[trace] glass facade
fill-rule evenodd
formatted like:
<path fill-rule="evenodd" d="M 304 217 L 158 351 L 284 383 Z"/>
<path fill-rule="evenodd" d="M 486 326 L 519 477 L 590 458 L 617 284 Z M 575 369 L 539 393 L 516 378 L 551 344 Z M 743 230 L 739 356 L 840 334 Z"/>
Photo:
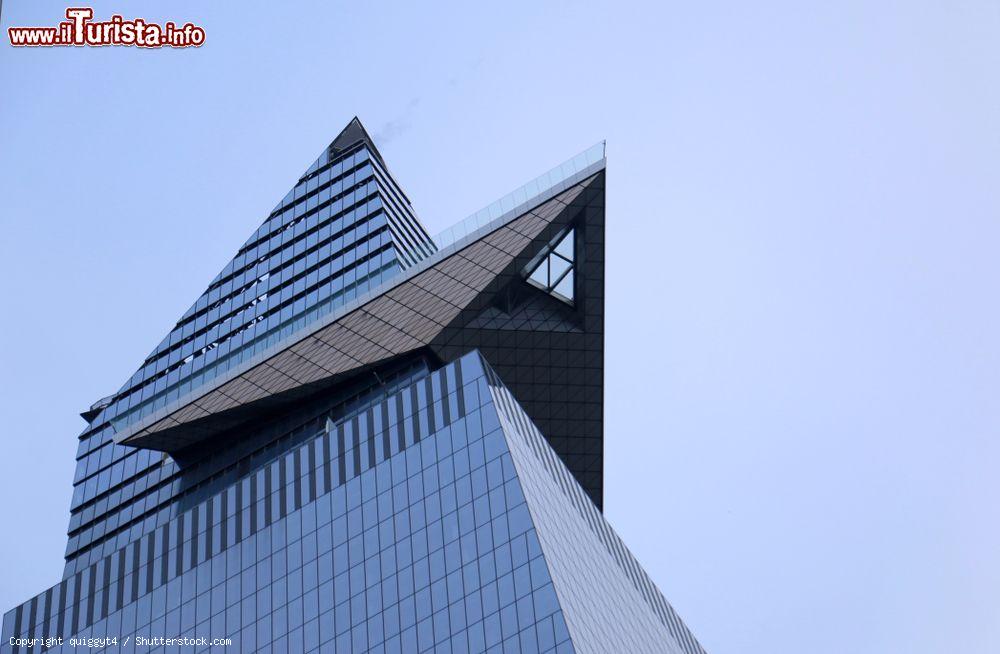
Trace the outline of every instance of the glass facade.
<path fill-rule="evenodd" d="M 361 129 L 355 142 L 339 150 L 334 144 L 320 156 L 155 350 L 94 421 L 108 421 L 117 432 L 248 359 L 433 253 L 437 249 L 413 213 L 408 201 Z M 338 140 L 361 128 L 353 121 Z"/>
<path fill-rule="evenodd" d="M 600 513 L 603 274 L 603 159 L 577 157 L 548 190 L 538 188 L 513 209 L 440 248 L 425 232 L 357 119 L 333 142 L 121 391 L 83 414 L 89 425 L 81 436 L 63 580 L 4 614 L 2 651 L 206 652 L 440 652 L 541 653 L 630 651 L 700 654 L 703 650 Z M 137 420 L 163 396 L 175 400 L 202 384 L 201 413 L 187 422 L 175 417 L 169 436 L 132 445 L 114 441 L 115 420 Z M 214 380 L 241 380 L 217 362 L 253 351 L 258 335 L 279 353 L 248 369 L 259 392 L 253 399 L 226 403 L 237 395 Z M 325 325 L 314 341 L 268 336 L 275 315 L 277 330 L 311 320 Z M 336 308 L 336 291 L 365 278 L 371 289 Z M 545 284 L 533 278 L 545 266 Z"/>

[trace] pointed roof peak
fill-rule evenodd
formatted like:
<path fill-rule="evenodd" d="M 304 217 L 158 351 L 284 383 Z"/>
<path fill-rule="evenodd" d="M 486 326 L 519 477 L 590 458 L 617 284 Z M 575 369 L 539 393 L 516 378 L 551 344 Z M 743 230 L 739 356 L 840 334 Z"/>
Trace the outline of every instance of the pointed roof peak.
<path fill-rule="evenodd" d="M 329 147 L 329 154 L 331 159 L 335 158 L 338 154 L 355 145 L 360 142 L 364 142 L 384 167 L 385 163 L 373 140 L 365 128 L 358 116 L 354 116 L 338 135 L 331 143 Z"/>

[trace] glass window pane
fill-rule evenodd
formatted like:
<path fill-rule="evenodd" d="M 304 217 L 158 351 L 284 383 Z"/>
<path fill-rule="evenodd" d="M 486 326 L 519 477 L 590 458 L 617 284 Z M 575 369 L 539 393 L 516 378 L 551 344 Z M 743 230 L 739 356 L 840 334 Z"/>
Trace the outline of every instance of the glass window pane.
<path fill-rule="evenodd" d="M 574 272 L 571 270 L 557 285 L 553 290 L 556 293 L 571 301 L 574 299 Z"/>

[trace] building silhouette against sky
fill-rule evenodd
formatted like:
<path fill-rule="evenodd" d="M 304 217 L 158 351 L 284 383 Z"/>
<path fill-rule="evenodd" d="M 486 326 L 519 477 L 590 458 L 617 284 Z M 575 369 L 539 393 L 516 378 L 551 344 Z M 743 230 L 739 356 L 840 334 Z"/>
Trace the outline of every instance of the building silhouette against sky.
<path fill-rule="evenodd" d="M 359 121 L 354 119 L 312 165 L 119 391 L 82 413 L 89 426 L 80 434 L 63 580 L 3 615 L 3 652 L 73 651 L 69 637 L 112 638 L 105 651 L 144 652 L 524 652 L 658 652 L 700 654 L 702 648 L 602 516 L 605 163 L 603 144 L 596 145 L 432 239 Z M 139 638 L 205 639 L 205 644 L 144 644 Z M 48 649 L 38 638 L 63 637 Z"/>

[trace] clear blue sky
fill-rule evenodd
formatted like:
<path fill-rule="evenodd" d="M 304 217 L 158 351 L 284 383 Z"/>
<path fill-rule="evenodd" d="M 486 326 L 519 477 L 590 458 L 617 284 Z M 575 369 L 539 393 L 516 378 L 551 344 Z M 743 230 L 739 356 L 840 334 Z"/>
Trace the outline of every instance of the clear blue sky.
<path fill-rule="evenodd" d="M 119 2 L 95 2 L 95 13 L 200 22 L 208 34 L 204 48 L 186 51 L 115 49 L 16 50 L 0 43 L 0 260 L 5 271 L 0 342 L 0 607 L 4 610 L 55 582 L 60 574 L 80 409 L 119 387 L 324 146 L 356 113 L 366 123 L 427 226 L 434 233 L 601 138 L 608 141 L 607 516 L 712 654 L 938 653 L 995 654 L 1000 648 L 1000 9 L 996 1 L 568 3 Z M 66 5 L 39 0 L 4 0 L 2 25 L 55 24 Z"/>

